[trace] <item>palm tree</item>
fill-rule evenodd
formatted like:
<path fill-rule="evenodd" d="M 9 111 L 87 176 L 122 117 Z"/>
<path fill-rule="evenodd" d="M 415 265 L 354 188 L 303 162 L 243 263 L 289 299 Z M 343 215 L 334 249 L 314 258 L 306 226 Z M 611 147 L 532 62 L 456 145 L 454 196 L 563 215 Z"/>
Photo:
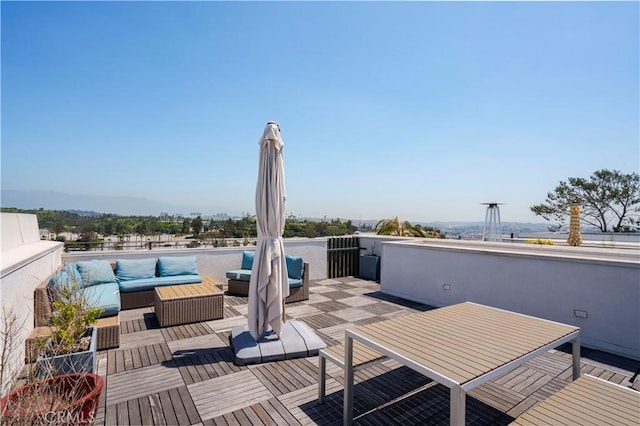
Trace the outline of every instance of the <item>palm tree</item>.
<path fill-rule="evenodd" d="M 430 228 L 425 229 L 420 225 L 413 225 L 406 221 L 401 222 L 396 215 L 396 217 L 392 219 L 383 219 L 378 222 L 375 228 L 376 234 L 381 235 L 389 235 L 413 237 L 438 238 L 442 238 L 441 234 L 438 230 Z"/>

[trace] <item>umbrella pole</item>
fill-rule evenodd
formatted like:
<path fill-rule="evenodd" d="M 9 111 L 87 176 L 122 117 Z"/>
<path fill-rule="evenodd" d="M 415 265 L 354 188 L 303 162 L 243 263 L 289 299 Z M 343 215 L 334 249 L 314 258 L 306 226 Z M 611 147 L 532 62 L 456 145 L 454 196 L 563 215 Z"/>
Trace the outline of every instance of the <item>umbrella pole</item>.
<path fill-rule="evenodd" d="M 282 312 L 283 310 L 282 316 L 282 320 L 284 324 L 286 321 L 285 303 L 285 302 L 284 298 L 282 301 Z"/>

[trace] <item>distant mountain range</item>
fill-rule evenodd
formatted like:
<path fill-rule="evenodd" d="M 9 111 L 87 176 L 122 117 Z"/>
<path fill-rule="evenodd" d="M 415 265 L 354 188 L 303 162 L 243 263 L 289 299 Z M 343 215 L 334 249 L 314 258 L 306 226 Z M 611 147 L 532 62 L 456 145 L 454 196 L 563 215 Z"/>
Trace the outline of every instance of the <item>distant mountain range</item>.
<path fill-rule="evenodd" d="M 190 211 L 185 211 L 185 207 L 141 198 L 116 196 L 74 195 L 52 191 L 33 191 L 7 190 L 3 189 L 0 193 L 0 206 L 6 208 L 11 207 L 23 209 L 37 209 L 41 208 L 51 210 L 70 210 L 89 211 L 122 215 L 139 215 L 144 216 L 149 215 L 158 216 L 163 212 L 171 214 L 180 214 L 189 215 Z"/>
<path fill-rule="evenodd" d="M 136 197 L 83 195 L 74 195 L 53 191 L 26 191 L 1 189 L 0 194 L 0 206 L 5 208 L 63 210 L 91 216 L 105 213 L 126 216 L 159 216 L 163 213 L 187 216 L 198 209 L 191 207 L 179 206 Z M 467 221 L 439 221 L 437 222 L 411 222 L 425 226 L 429 226 L 438 228 L 450 235 L 474 231 L 482 232 L 483 222 Z M 524 231 L 547 231 L 548 223 L 528 223 L 502 222 L 503 232 Z M 357 226 L 368 226 L 373 227 L 377 224 L 378 220 L 351 219 L 353 224 Z M 201 210 L 203 218 L 212 216 L 214 212 Z M 328 220 L 332 218 L 299 218 L 317 221 Z M 217 215 L 227 217 L 226 213 Z"/>

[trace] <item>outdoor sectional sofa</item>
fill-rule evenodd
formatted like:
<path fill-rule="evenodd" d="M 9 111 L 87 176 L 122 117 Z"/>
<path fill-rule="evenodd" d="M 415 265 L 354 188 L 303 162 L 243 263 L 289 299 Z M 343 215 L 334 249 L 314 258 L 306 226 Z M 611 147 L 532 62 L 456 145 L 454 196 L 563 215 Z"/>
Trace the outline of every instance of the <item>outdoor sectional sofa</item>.
<path fill-rule="evenodd" d="M 93 260 L 67 264 L 49 279 L 38 286 L 34 293 L 34 324 L 36 328 L 51 326 L 51 301 L 55 286 L 77 282 L 92 307 L 99 307 L 103 309 L 102 317 L 98 321 L 98 349 L 102 349 L 119 346 L 119 310 L 150 306 L 154 305 L 154 291 L 155 287 L 199 283 L 203 281 L 197 270 L 197 260 L 194 256 L 182 257 L 181 256 L 138 259 L 121 259 L 111 263 L 105 260 Z"/>
<path fill-rule="evenodd" d="M 202 278 L 198 273 L 196 257 L 159 257 L 156 262 L 155 258 L 143 259 L 124 259 L 116 261 L 115 268 L 115 275 L 118 281 L 122 309 L 129 309 L 154 305 L 154 291 L 155 287 L 198 283 L 202 282 Z"/>
<path fill-rule="evenodd" d="M 289 289 L 291 294 L 285 299 L 285 303 L 289 303 L 301 301 L 309 299 L 309 264 L 304 262 L 302 257 L 287 255 L 285 257 L 287 264 Z M 248 296 L 249 281 L 250 281 L 254 255 L 254 251 L 244 251 L 242 260 L 241 269 L 237 270 L 227 271 L 226 276 L 228 280 L 228 293 L 241 296 Z"/>

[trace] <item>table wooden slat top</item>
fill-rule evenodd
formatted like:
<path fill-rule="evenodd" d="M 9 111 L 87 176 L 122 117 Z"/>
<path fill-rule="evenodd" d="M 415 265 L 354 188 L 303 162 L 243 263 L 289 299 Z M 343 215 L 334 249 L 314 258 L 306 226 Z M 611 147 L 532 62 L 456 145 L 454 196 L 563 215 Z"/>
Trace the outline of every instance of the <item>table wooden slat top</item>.
<path fill-rule="evenodd" d="M 161 300 L 183 298 L 193 297 L 205 295 L 220 294 L 224 292 L 215 285 L 219 283 L 214 278 L 208 277 L 203 277 L 203 283 L 176 285 L 177 286 L 156 287 L 156 291 Z"/>
<path fill-rule="evenodd" d="M 515 420 L 512 425 L 569 424 L 592 425 L 640 425 L 640 392 L 588 375 L 584 375 L 529 410 Z"/>
<path fill-rule="evenodd" d="M 557 340 L 576 332 L 580 328 L 473 303 L 467 302 L 442 308 L 396 318 L 368 325 L 354 327 L 350 332 L 388 349 L 430 370 L 445 376 L 459 384 L 463 384 L 477 378 Z"/>
<path fill-rule="evenodd" d="M 360 366 L 380 359 L 384 357 L 384 355 L 358 342 L 354 342 L 353 349 L 353 359 L 352 366 Z M 323 351 L 327 353 L 336 359 L 344 360 L 344 344 L 324 348 Z"/>

